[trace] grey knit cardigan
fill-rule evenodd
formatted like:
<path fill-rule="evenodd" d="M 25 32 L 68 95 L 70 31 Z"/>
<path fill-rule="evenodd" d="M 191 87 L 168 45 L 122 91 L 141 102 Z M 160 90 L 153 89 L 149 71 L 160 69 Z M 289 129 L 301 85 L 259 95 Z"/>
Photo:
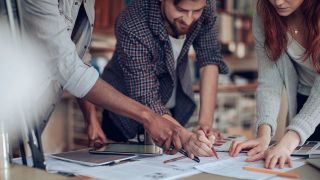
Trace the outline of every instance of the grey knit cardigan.
<path fill-rule="evenodd" d="M 261 124 L 269 124 L 272 130 L 272 136 L 274 135 L 277 127 L 277 118 L 279 111 L 283 87 L 286 90 L 288 98 L 288 118 L 286 131 L 292 130 L 298 133 L 300 137 L 300 146 L 304 143 L 309 136 L 311 136 L 317 126 L 320 122 L 320 75 L 317 75 L 309 97 L 300 112 L 297 114 L 297 99 L 296 99 L 298 84 L 298 75 L 292 61 L 286 52 L 283 52 L 277 61 L 272 61 L 268 58 L 264 44 L 264 40 L 265 38 L 264 33 L 268 31 L 269 28 L 277 28 L 275 27 L 268 27 L 265 30 L 259 18 L 256 14 L 253 19 L 253 32 L 256 44 L 255 49 L 257 54 L 258 66 L 258 75 L 257 102 L 257 120 L 256 125 L 257 129 Z"/>

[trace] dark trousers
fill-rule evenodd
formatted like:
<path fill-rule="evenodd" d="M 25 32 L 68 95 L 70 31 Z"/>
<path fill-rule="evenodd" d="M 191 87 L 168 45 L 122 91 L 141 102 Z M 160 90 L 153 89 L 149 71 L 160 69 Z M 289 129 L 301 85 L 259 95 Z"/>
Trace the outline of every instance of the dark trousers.
<path fill-rule="evenodd" d="M 298 93 L 297 96 L 297 112 L 301 112 L 300 111 L 307 100 L 308 98 L 309 97 Z M 315 130 L 315 132 L 306 140 L 309 141 L 320 141 L 320 125 L 318 125 Z"/>

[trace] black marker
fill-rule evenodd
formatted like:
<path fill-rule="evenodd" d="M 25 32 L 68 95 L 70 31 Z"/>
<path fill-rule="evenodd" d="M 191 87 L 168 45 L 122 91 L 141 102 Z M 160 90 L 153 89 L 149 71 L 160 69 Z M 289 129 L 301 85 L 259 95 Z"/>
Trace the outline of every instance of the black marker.
<path fill-rule="evenodd" d="M 178 152 L 185 156 L 186 157 L 187 157 L 191 159 L 188 155 L 186 151 L 184 149 L 180 149 Z M 195 156 L 194 157 L 192 160 L 198 163 L 200 163 L 200 161 L 199 157 Z M 174 149 L 174 146 L 169 147 L 172 149 Z"/>

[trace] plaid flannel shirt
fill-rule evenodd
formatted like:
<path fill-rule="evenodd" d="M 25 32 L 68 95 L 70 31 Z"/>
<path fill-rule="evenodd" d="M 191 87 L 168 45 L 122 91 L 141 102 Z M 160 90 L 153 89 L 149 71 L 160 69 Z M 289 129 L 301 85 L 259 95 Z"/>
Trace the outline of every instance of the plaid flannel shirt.
<path fill-rule="evenodd" d="M 194 48 L 200 67 L 212 64 L 218 65 L 220 73 L 227 73 L 228 69 L 222 59 L 218 39 L 215 1 L 211 0 L 207 0 L 207 4 L 201 16 L 187 35 L 186 40 L 177 61 L 179 62 L 175 71 L 174 66 L 174 57 L 168 34 L 165 28 L 164 19 L 161 13 L 160 0 L 134 0 L 121 14 L 118 18 L 115 31 L 117 40 L 116 49 L 113 57 L 105 69 L 103 74 L 103 78 L 117 89 L 128 96 L 151 108 L 155 112 L 161 114 L 170 114 L 183 125 L 188 121 L 195 109 L 195 105 L 193 97 L 192 84 L 188 62 L 188 52 L 192 44 Z M 104 120 L 112 120 L 128 139 L 136 135 L 139 124 L 133 120 L 108 112 L 109 117 L 104 117 Z M 172 93 L 175 84 L 177 84 L 176 106 L 171 111 L 165 107 Z"/>

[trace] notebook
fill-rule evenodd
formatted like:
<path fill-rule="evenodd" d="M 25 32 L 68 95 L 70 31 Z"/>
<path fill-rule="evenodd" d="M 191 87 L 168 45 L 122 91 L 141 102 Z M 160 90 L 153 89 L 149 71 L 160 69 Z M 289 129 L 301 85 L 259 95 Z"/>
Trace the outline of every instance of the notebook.
<path fill-rule="evenodd" d="M 81 149 L 83 150 L 79 150 L 61 153 L 55 154 L 50 155 L 50 157 L 61 160 L 71 162 L 88 166 L 97 166 L 115 163 L 126 160 L 136 157 L 135 155 L 121 155 L 107 154 L 109 155 L 103 154 L 93 154 L 89 153 L 89 149 Z"/>

